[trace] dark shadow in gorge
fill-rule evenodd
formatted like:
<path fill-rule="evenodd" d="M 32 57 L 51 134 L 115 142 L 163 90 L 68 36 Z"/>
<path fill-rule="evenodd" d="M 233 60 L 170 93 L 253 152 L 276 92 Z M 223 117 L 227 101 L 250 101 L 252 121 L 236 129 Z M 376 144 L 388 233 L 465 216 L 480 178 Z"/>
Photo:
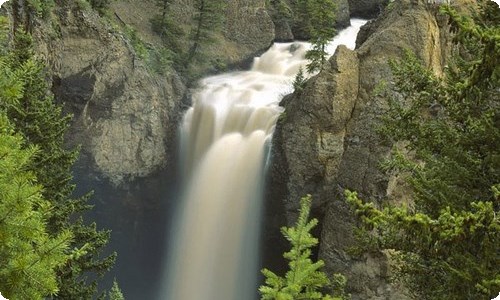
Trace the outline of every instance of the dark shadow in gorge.
<path fill-rule="evenodd" d="M 114 278 L 116 278 L 127 300 L 144 299 L 153 299 L 157 291 L 161 278 L 165 249 L 167 245 L 167 224 L 171 216 L 177 195 L 176 168 L 160 171 L 145 178 L 134 180 L 119 187 L 115 187 L 107 180 L 98 178 L 86 167 L 82 160 L 75 166 L 74 175 L 77 186 L 76 194 L 80 195 L 90 190 L 95 191 L 89 203 L 94 205 L 93 210 L 85 214 L 86 222 L 96 222 L 99 229 L 108 229 L 112 230 L 110 242 L 105 251 L 105 255 L 116 251 L 118 255 L 115 266 L 105 277 L 101 282 L 98 289 L 110 289 Z"/>

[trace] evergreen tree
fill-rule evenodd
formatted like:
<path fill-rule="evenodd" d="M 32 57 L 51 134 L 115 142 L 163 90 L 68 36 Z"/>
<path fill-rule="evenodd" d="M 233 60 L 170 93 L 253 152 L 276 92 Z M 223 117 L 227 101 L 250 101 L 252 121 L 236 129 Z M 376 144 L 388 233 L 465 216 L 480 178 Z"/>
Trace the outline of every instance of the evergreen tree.
<path fill-rule="evenodd" d="M 276 25 L 281 24 L 282 26 L 286 26 L 289 22 L 293 21 L 293 13 L 291 7 L 283 0 L 268 0 L 266 3 L 267 8 L 270 13 L 273 20 L 276 24 Z"/>
<path fill-rule="evenodd" d="M 173 0 L 157 0 L 155 1 L 158 8 L 160 8 L 161 16 L 160 22 L 165 23 L 166 20 L 168 15 L 170 12 L 170 7 L 172 3 Z"/>
<path fill-rule="evenodd" d="M 185 62 L 185 66 L 188 66 L 199 52 L 201 47 L 210 43 L 213 41 L 213 34 L 219 30 L 223 23 L 225 14 L 226 0 L 195 0 L 195 14 L 193 20 L 196 23 L 191 34 L 191 38 L 192 43 Z"/>
<path fill-rule="evenodd" d="M 500 8 L 490 1 L 480 1 L 480 12 L 473 18 L 459 15 L 448 6 L 442 9 L 449 16 L 451 27 L 455 34 L 456 45 L 453 58 L 443 78 L 437 78 L 429 71 L 410 53 L 398 64 L 392 64 L 395 82 L 395 96 L 390 99 L 388 111 L 384 120 L 383 134 L 393 142 L 401 142 L 403 149 L 396 149 L 391 159 L 383 164 L 386 171 L 405 175 L 412 190 L 413 204 L 409 207 L 388 206 L 379 210 L 374 204 L 361 202 L 355 193 L 347 192 L 348 201 L 354 206 L 362 221 L 364 232 L 361 236 L 361 247 L 366 250 L 393 249 L 397 250 L 395 257 L 396 278 L 402 281 L 417 299 L 491 299 L 497 296 L 500 289 L 499 263 L 500 225 L 499 215 L 500 201 L 500 95 L 498 91 L 500 79 Z"/>
<path fill-rule="evenodd" d="M 291 0 L 291 3 L 293 22 L 292 28 L 295 36 L 301 39 L 305 39 L 309 38 L 311 34 L 312 26 L 311 18 L 309 10 L 309 0 Z"/>
<path fill-rule="evenodd" d="M 78 250 L 78 254 L 71 257 L 65 265 L 58 267 L 57 276 L 59 291 L 53 298 L 68 299 L 90 299 L 96 293 L 97 277 L 102 275 L 109 270 L 114 263 L 115 254 L 102 258 L 99 255 L 109 238 L 109 231 L 97 231 L 95 224 L 86 225 L 80 216 L 82 212 L 87 210 L 91 207 L 86 203 L 88 196 L 77 199 L 72 198 L 74 187 L 72 180 L 71 168 L 77 157 L 78 153 L 77 149 L 67 150 L 64 145 L 64 135 L 69 125 L 70 116 L 62 116 L 62 107 L 56 106 L 53 99 L 49 94 L 49 88 L 45 79 L 44 64 L 32 58 L 33 54 L 30 36 L 17 30 L 7 56 L 2 58 L 2 71 L 4 76 L 0 82 L 19 82 L 1 93 L 0 108 L 5 111 L 16 132 L 21 135 L 26 142 L 26 146 L 36 146 L 39 150 L 27 168 L 36 175 L 38 184 L 43 185 L 42 197 L 50 201 L 52 208 L 47 218 L 47 228 L 52 236 L 58 236 L 64 232 L 69 231 L 74 235 L 69 248 Z M 94 274 L 91 281 L 87 281 L 85 274 Z"/>
<path fill-rule="evenodd" d="M 307 71 L 311 73 L 318 70 L 322 70 L 327 58 L 328 54 L 326 51 L 326 46 L 334 37 L 336 33 L 335 26 L 335 12 L 336 6 L 333 0 L 309 0 L 307 3 L 307 7 L 310 19 L 315 21 L 311 23 L 310 30 L 312 49 L 306 52 L 306 58 L 310 60 L 307 66 Z"/>
<path fill-rule="evenodd" d="M 171 51 L 169 51 L 168 56 L 175 56 L 175 54 L 181 52 L 182 50 L 178 42 L 178 41 L 184 34 L 183 30 L 175 21 L 172 15 L 171 10 L 171 6 L 174 0 L 156 0 L 156 5 L 159 9 L 159 14 L 150 19 L 152 29 L 155 33 L 159 34 L 165 44 Z M 161 56 L 165 57 L 164 55 Z"/>
<path fill-rule="evenodd" d="M 295 77 L 293 83 L 294 91 L 301 93 L 305 86 L 306 80 L 304 73 L 303 68 L 301 67 Z"/>
<path fill-rule="evenodd" d="M 326 275 L 320 270 L 324 265 L 323 261 L 314 262 L 310 259 L 311 253 L 311 248 L 317 245 L 318 240 L 309 233 L 318 223 L 317 219 L 313 219 L 308 221 L 311 203 L 311 195 L 301 198 L 301 209 L 295 227 L 283 227 L 281 230 L 285 238 L 290 242 L 292 246 L 291 250 L 283 255 L 289 262 L 289 270 L 284 277 L 279 276 L 267 269 L 263 269 L 262 272 L 266 278 L 265 284 L 258 289 L 262 295 L 261 299 L 291 300 L 302 299 L 324 299 L 339 300 L 350 299 L 350 296 L 344 293 L 345 279 L 342 275 L 337 274 L 334 279 L 338 288 L 336 297 L 324 295 L 318 290 L 330 284 L 330 282 Z"/>
<path fill-rule="evenodd" d="M 56 276 L 56 269 L 66 263 L 70 258 L 68 251 L 68 246 L 72 237 L 70 230 L 63 230 L 57 236 L 49 235 L 45 225 L 52 208 L 51 204 L 42 197 L 42 187 L 36 184 L 36 179 L 33 173 L 29 171 L 29 166 L 35 155 L 37 149 L 32 146 L 24 148 L 24 142 L 20 135 L 15 135 L 4 112 L 0 110 L 0 255 L 0 289 L 4 296 L 12 300 L 21 299 L 41 299 L 45 296 L 58 293 L 58 284 Z M 11 91 L 17 93 L 22 92 L 15 87 Z M 0 79 L 4 79 L 4 74 L 0 74 Z M 2 66 L 4 60 L 0 60 Z"/>
<path fill-rule="evenodd" d="M 117 279 L 115 279 L 112 287 L 108 294 L 108 296 L 109 300 L 123 300 L 125 299 L 120 289 L 116 280 Z"/>

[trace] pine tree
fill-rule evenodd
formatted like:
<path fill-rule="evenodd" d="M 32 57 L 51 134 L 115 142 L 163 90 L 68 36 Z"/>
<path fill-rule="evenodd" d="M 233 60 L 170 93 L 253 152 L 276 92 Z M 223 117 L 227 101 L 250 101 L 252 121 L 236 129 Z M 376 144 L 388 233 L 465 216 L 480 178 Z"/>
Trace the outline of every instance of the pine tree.
<path fill-rule="evenodd" d="M 51 235 L 57 236 L 69 230 L 73 236 L 70 247 L 78 252 L 65 265 L 58 267 L 57 276 L 59 290 L 58 295 L 51 298 L 70 299 L 90 299 L 96 293 L 97 278 L 109 270 L 114 263 L 115 254 L 102 258 L 99 255 L 109 239 L 109 231 L 97 231 L 95 224 L 85 225 L 80 215 L 91 207 L 86 202 L 89 195 L 76 199 L 72 198 L 74 187 L 72 180 L 71 168 L 78 155 L 78 149 L 66 150 L 64 143 L 64 135 L 68 128 L 70 116 L 63 116 L 61 107 L 57 106 L 49 92 L 49 88 L 45 79 L 44 64 L 33 58 L 31 37 L 27 34 L 17 31 L 12 42 L 7 56 L 2 58 L 2 70 L 4 77 L 0 83 L 14 81 L 19 83 L 0 94 L 0 108 L 5 111 L 16 132 L 21 135 L 26 142 L 26 146 L 33 146 L 40 149 L 27 168 L 36 176 L 38 184 L 43 186 L 42 197 L 50 201 L 52 208 L 47 218 L 47 229 Z M 85 274 L 93 274 L 92 280 L 88 283 Z"/>
<path fill-rule="evenodd" d="M 307 39 L 311 34 L 312 26 L 311 17 L 309 11 L 309 6 L 308 2 L 311 0 L 292 0 L 291 3 L 293 21 L 292 28 L 295 36 L 301 39 Z"/>
<path fill-rule="evenodd" d="M 195 0 L 195 8 L 196 12 L 193 19 L 195 26 L 191 34 L 191 38 L 192 44 L 188 53 L 185 64 L 186 67 L 192 62 L 196 55 L 199 55 L 201 47 L 210 43 L 213 41 L 213 34 L 219 30 L 223 24 L 225 13 L 226 1 L 222 0 Z"/>
<path fill-rule="evenodd" d="M 479 13 L 473 18 L 459 15 L 448 6 L 442 9 L 449 16 L 451 28 L 455 33 L 455 51 L 444 78 L 438 78 L 425 68 L 412 53 L 408 53 L 402 62 L 392 64 L 395 82 L 395 94 L 389 101 L 389 108 L 383 120 L 382 133 L 392 142 L 401 142 L 403 149 L 396 148 L 390 160 L 382 164 L 385 170 L 393 174 L 404 174 L 412 191 L 413 204 L 409 207 L 391 206 L 379 209 L 372 203 L 363 203 L 355 193 L 347 192 L 347 197 L 362 221 L 364 231 L 361 235 L 361 247 L 366 250 L 392 249 L 397 250 L 395 255 L 396 279 L 401 280 L 417 299 L 493 299 L 500 289 L 500 276 L 498 272 L 500 235 L 500 124 L 499 111 L 500 95 L 498 91 L 500 79 L 500 8 L 490 1 L 481 1 Z"/>
<path fill-rule="evenodd" d="M 283 0 L 267 0 L 266 5 L 271 16 L 276 25 L 280 24 L 284 26 L 293 20 L 293 12 L 290 6 Z"/>
<path fill-rule="evenodd" d="M 310 60 L 307 66 L 307 71 L 311 73 L 318 70 L 322 70 L 327 58 L 328 54 L 326 51 L 326 46 L 334 37 L 336 33 L 335 26 L 335 12 L 336 6 L 333 0 L 309 0 L 307 3 L 308 12 L 311 20 L 315 20 L 311 24 L 310 30 L 312 49 L 306 52 L 306 58 Z"/>
<path fill-rule="evenodd" d="M 295 77 L 293 83 L 294 91 L 301 93 L 300 92 L 304 89 L 306 80 L 304 73 L 303 68 L 301 67 Z"/>
<path fill-rule="evenodd" d="M 156 5 L 159 10 L 159 14 L 154 16 L 150 20 L 152 29 L 155 33 L 159 34 L 168 49 L 161 50 L 162 53 L 158 53 L 159 57 L 163 59 L 167 58 L 170 60 L 171 57 L 176 57 L 182 50 L 180 45 L 178 41 L 185 34 L 182 28 L 178 25 L 173 16 L 171 10 L 172 0 L 156 0 Z M 164 66 L 168 64 L 163 63 Z"/>
<path fill-rule="evenodd" d="M 291 250 L 283 255 L 289 262 L 289 270 L 284 277 L 279 276 L 267 269 L 263 269 L 262 272 L 266 278 L 265 284 L 258 289 L 262 295 L 261 299 L 291 300 L 302 299 L 309 299 L 338 300 L 351 299 L 343 291 L 345 283 L 345 278 L 338 273 L 335 277 L 335 281 L 340 283 L 337 297 L 333 297 L 328 295 L 324 295 L 318 290 L 330 284 L 330 282 L 326 275 L 320 270 L 324 265 L 323 261 L 314 262 L 310 259 L 311 253 L 311 248 L 317 245 L 318 240 L 312 236 L 310 232 L 318 223 L 317 219 L 313 219 L 308 221 L 311 203 L 311 195 L 301 198 L 301 207 L 298 219 L 294 227 L 283 227 L 281 230 L 285 238 L 290 242 L 292 246 Z"/>
<path fill-rule="evenodd" d="M 56 270 L 67 262 L 70 258 L 68 247 L 72 237 L 70 230 L 63 230 L 57 236 L 49 235 L 45 225 L 52 209 L 51 203 L 42 198 L 42 187 L 36 184 L 36 178 L 33 173 L 29 171 L 29 166 L 37 152 L 36 147 L 31 146 L 27 148 L 23 147 L 24 142 L 21 136 L 15 134 L 4 112 L 0 110 L 0 254 L 0 289 L 5 297 L 13 300 L 18 299 L 41 299 L 45 296 L 54 294 L 58 292 L 58 284 L 56 274 Z M 2 73 L 0 79 L 4 78 Z"/>
<path fill-rule="evenodd" d="M 108 294 L 108 296 L 109 300 L 123 300 L 125 299 L 120 289 L 116 280 L 116 278 L 113 282 L 112 288 L 111 289 Z"/>

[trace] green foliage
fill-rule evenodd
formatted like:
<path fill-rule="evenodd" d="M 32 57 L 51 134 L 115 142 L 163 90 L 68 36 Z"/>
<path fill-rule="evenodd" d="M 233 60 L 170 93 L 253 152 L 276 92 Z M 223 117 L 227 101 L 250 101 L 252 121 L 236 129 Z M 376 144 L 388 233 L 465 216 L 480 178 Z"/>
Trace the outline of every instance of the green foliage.
<path fill-rule="evenodd" d="M 169 14 L 165 17 L 161 15 L 157 15 L 150 19 L 151 26 L 153 31 L 159 35 L 166 46 L 170 49 L 175 52 L 181 52 L 182 50 L 179 41 L 185 34 L 183 30 L 177 23 Z"/>
<path fill-rule="evenodd" d="M 161 37 L 165 46 L 166 47 L 156 52 L 155 59 L 163 66 L 169 66 L 173 63 L 182 67 L 183 65 L 180 53 L 184 52 L 179 41 L 184 37 L 185 33 L 182 27 L 178 25 L 171 11 L 172 0 L 156 0 L 156 4 L 159 9 L 159 14 L 150 19 L 152 30 Z"/>
<path fill-rule="evenodd" d="M 190 38 L 192 43 L 185 61 L 185 67 L 188 67 L 192 62 L 195 57 L 200 56 L 200 51 L 202 46 L 212 43 L 214 41 L 213 34 L 220 30 L 225 19 L 225 13 L 226 1 L 222 0 L 195 0 L 195 14 L 193 18 L 195 25 L 191 33 Z"/>
<path fill-rule="evenodd" d="M 293 83 L 294 90 L 299 93 L 303 90 L 305 86 L 306 80 L 302 66 L 299 70 L 299 71 L 295 77 Z"/>
<path fill-rule="evenodd" d="M 96 230 L 95 224 L 85 225 L 80 217 L 81 213 L 91 208 L 86 203 L 88 196 L 77 199 L 72 198 L 73 189 L 71 168 L 78 155 L 78 149 L 66 150 L 64 143 L 64 135 L 69 125 L 70 116 L 63 116 L 61 107 L 56 105 L 49 93 L 44 64 L 33 58 L 30 36 L 17 31 L 8 54 L 0 58 L 0 87 L 0 109 L 6 113 L 15 131 L 24 139 L 26 147 L 35 147 L 39 150 L 25 168 L 36 176 L 38 184 L 43 187 L 41 195 L 50 202 L 51 208 L 46 217 L 47 222 L 46 227 L 52 237 L 57 237 L 67 232 L 71 232 L 73 238 L 69 246 L 72 250 L 67 252 L 70 256 L 66 263 L 57 269 L 57 277 L 59 289 L 58 294 L 51 298 L 70 299 L 91 299 L 96 292 L 97 275 L 102 275 L 114 264 L 115 254 L 102 258 L 98 256 L 109 239 L 109 232 Z M 93 280 L 87 283 L 86 274 L 93 274 Z"/>
<path fill-rule="evenodd" d="M 384 171 L 395 174 L 405 174 L 412 191 L 412 207 L 398 207 L 390 206 L 379 210 L 375 205 L 362 203 L 354 193 L 347 192 L 348 200 L 355 209 L 363 224 L 362 246 L 365 250 L 396 249 L 396 279 L 403 281 L 414 296 L 420 299 L 493 299 L 500 289 L 500 275 L 498 275 L 500 234 L 499 208 L 500 156 L 500 122 L 499 111 L 500 46 L 499 8 L 491 1 L 480 2 L 480 13 L 474 19 L 459 15 L 448 7 L 442 9 L 450 18 L 451 29 L 455 32 L 456 45 L 452 60 L 443 78 L 438 78 L 425 68 L 411 52 L 399 63 L 392 63 L 395 85 L 394 95 L 389 101 L 389 108 L 383 120 L 384 126 L 381 132 L 392 142 L 404 142 L 402 149 L 395 149 L 390 159 L 383 164 Z"/>
<path fill-rule="evenodd" d="M 454 213 L 450 207 L 446 207 L 440 210 L 437 218 L 432 218 L 428 215 L 405 207 L 389 206 L 381 210 L 376 208 L 373 203 L 364 203 L 358 198 L 356 193 L 346 191 L 348 202 L 356 209 L 356 213 L 362 221 L 365 229 L 371 234 L 363 240 L 363 246 L 365 250 L 394 249 L 398 251 L 394 256 L 396 272 L 396 279 L 403 282 L 409 288 L 413 295 L 421 299 L 491 299 L 498 294 L 500 281 L 497 268 L 499 259 L 497 249 L 500 238 L 500 223 L 492 202 L 482 201 L 471 203 L 469 211 L 461 210 Z"/>
<path fill-rule="evenodd" d="M 287 23 L 293 20 L 293 13 L 291 7 L 283 0 L 267 0 L 266 2 L 266 6 L 268 9 L 274 22 L 279 23 Z"/>
<path fill-rule="evenodd" d="M 291 250 L 282 255 L 289 261 L 289 270 L 284 277 L 279 276 L 267 269 L 263 269 L 262 272 L 266 278 L 265 284 L 258 289 L 262 295 L 261 299 L 291 300 L 302 299 L 310 299 L 337 300 L 350 299 L 350 295 L 346 295 L 343 291 L 345 284 L 345 279 L 342 275 L 338 274 L 334 277 L 339 295 L 335 297 L 328 295 L 324 295 L 318 290 L 330 284 L 330 282 L 326 275 L 320 270 L 324 265 L 323 261 L 314 262 L 310 259 L 311 253 L 311 248 L 317 245 L 318 240 L 309 233 L 318 223 L 317 219 L 313 219 L 308 221 L 311 203 L 311 195 L 301 198 L 301 207 L 298 219 L 294 227 L 283 227 L 281 230 L 285 238 L 290 242 L 292 246 Z"/>
<path fill-rule="evenodd" d="M 100 15 L 104 15 L 109 7 L 110 4 L 112 0 L 91 0 L 89 1 L 92 8 L 99 12 Z"/>
<path fill-rule="evenodd" d="M 111 290 L 109 291 L 108 296 L 109 300 L 123 300 L 125 299 L 117 282 L 115 278 Z"/>
<path fill-rule="evenodd" d="M 335 14 L 336 6 L 333 0 L 308 0 L 307 6 L 310 19 L 315 21 L 311 23 L 310 30 L 312 49 L 306 52 L 306 58 L 310 60 L 307 66 L 307 71 L 311 73 L 318 70 L 322 70 L 324 64 L 325 64 L 328 53 L 326 51 L 326 47 L 330 40 L 332 40 L 336 33 L 335 26 Z"/>
<path fill-rule="evenodd" d="M 171 67 L 176 57 L 176 54 L 169 49 L 167 48 L 162 48 L 160 49 L 155 49 L 150 55 L 150 64 L 154 72 L 155 72 L 162 75 L 166 74 Z"/>
<path fill-rule="evenodd" d="M 42 197 L 42 187 L 36 184 L 36 179 L 33 173 L 29 171 L 29 166 L 36 154 L 36 148 L 32 146 L 23 149 L 24 140 L 20 136 L 15 134 L 4 112 L 0 110 L 0 175 L 0 289 L 5 297 L 13 300 L 18 299 L 40 299 L 47 295 L 55 294 L 59 290 L 56 278 L 56 268 L 65 264 L 70 257 L 67 250 L 72 236 L 70 230 L 63 230 L 57 236 L 49 235 L 46 229 L 46 223 L 53 208 L 51 204 Z"/>
<path fill-rule="evenodd" d="M 291 6 L 293 13 L 293 24 L 292 24 L 294 35 L 299 36 L 297 37 L 303 38 L 310 37 L 312 26 L 311 18 L 309 8 L 310 10 L 309 1 L 311 0 L 291 0 Z"/>
<path fill-rule="evenodd" d="M 125 28 L 124 32 L 126 36 L 130 42 L 134 50 L 138 57 L 142 59 L 146 59 L 148 56 L 148 50 L 145 44 L 140 38 L 138 34 L 136 29 L 130 26 L 126 25 Z"/>
<path fill-rule="evenodd" d="M 46 18 L 49 16 L 52 9 L 55 5 L 54 1 L 52 0 L 27 0 L 26 3 L 30 13 L 39 17 Z"/>

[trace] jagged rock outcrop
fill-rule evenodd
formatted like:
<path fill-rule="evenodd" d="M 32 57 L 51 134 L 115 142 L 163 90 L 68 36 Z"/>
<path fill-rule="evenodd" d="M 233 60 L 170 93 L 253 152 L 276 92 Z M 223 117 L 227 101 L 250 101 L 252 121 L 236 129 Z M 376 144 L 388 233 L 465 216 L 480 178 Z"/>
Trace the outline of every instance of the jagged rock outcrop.
<path fill-rule="evenodd" d="M 282 103 L 287 109 L 279 121 L 273 139 L 274 167 L 281 170 L 273 172 L 281 175 L 286 174 L 284 179 L 286 187 L 285 209 L 289 212 L 289 219 L 293 220 L 297 207 L 297 199 L 306 194 L 316 194 L 322 190 L 336 174 L 340 163 L 347 123 L 350 119 L 357 97 L 359 77 L 358 68 L 359 62 L 356 53 L 341 45 L 337 51 L 337 55 L 330 60 L 320 75 L 309 80 L 305 89 L 301 92 L 285 98 Z M 322 200 L 318 196 L 316 200 Z"/>
<path fill-rule="evenodd" d="M 164 76 L 152 72 L 136 54 L 133 48 L 122 34 L 112 29 L 93 11 L 79 9 L 73 5 L 59 7 L 53 21 L 59 25 L 56 32 L 52 32 L 52 24 L 35 27 L 34 35 L 37 42 L 37 53 L 47 61 L 53 78 L 52 89 L 57 100 L 65 106 L 66 111 L 74 115 L 73 125 L 69 135 L 69 143 L 82 145 L 83 163 L 93 166 L 95 170 L 117 184 L 125 179 L 145 176 L 166 165 L 169 160 L 169 149 L 175 136 L 175 129 L 180 109 L 179 105 L 186 89 L 174 71 Z"/>
<path fill-rule="evenodd" d="M 37 46 L 37 53 L 48 62 L 53 80 L 53 91 L 57 101 L 65 105 L 66 111 L 75 115 L 69 137 L 69 143 L 82 145 L 82 165 L 89 167 L 98 174 L 118 184 L 134 178 L 147 176 L 172 164 L 177 127 L 182 114 L 186 89 L 181 76 L 172 68 L 161 74 L 154 70 L 149 62 L 140 56 L 130 37 L 122 32 L 122 27 L 133 28 L 146 47 L 159 47 L 162 40 L 151 31 L 150 18 L 159 12 L 153 0 L 142 1 L 118 1 L 112 4 L 109 14 L 114 20 L 102 18 L 82 2 L 58 3 L 47 21 L 37 20 L 33 24 L 33 32 Z M 266 13 L 264 0 L 249 1 L 229 1 L 225 12 L 226 20 L 222 35 L 216 37 L 221 40 L 210 46 L 207 59 L 219 60 L 223 57 L 222 64 L 232 64 L 247 59 L 267 48 L 274 39 L 274 29 L 270 16 Z M 179 24 L 189 24 L 194 11 L 192 0 L 174 1 L 172 8 L 178 19 L 186 21 Z"/>
<path fill-rule="evenodd" d="M 226 8 L 227 18 L 225 24 L 225 35 L 228 39 L 236 44 L 242 50 L 242 54 L 248 56 L 256 53 L 270 46 L 275 37 L 274 25 L 266 9 L 266 0 L 244 0 L 242 1 L 228 1 L 228 7 Z"/>
<path fill-rule="evenodd" d="M 294 220 L 298 209 L 300 197 L 308 193 L 314 195 L 313 214 L 320 218 L 321 232 L 319 256 L 325 261 L 327 273 L 341 272 L 348 277 L 348 287 L 354 299 L 405 299 L 404 295 L 387 282 L 390 270 L 387 266 L 385 256 L 352 257 L 347 251 L 354 243 L 353 231 L 355 218 L 341 197 L 344 188 L 358 191 L 363 195 L 379 201 L 387 196 L 389 178 L 380 172 L 378 164 L 388 153 L 390 146 L 384 143 L 377 133 L 378 119 L 384 112 L 385 100 L 376 96 L 376 90 L 391 84 L 391 73 L 388 60 L 402 58 L 405 48 L 413 51 L 430 68 L 439 73 L 443 67 L 447 40 L 443 24 L 438 25 L 442 20 L 436 16 L 436 9 L 421 2 L 404 0 L 396 2 L 376 20 L 367 25 L 358 41 L 358 50 L 352 51 L 340 46 L 323 71 L 308 81 L 304 90 L 286 97 L 281 104 L 285 107 L 285 113 L 278 123 L 273 140 L 271 179 L 269 195 L 271 201 L 282 201 L 286 211 L 286 217 L 289 224 Z"/>
<path fill-rule="evenodd" d="M 340 29 L 347 28 L 350 24 L 350 17 L 351 13 L 350 11 L 349 2 L 346 0 L 343 0 L 339 1 L 335 1 L 336 7 L 336 27 Z"/>

